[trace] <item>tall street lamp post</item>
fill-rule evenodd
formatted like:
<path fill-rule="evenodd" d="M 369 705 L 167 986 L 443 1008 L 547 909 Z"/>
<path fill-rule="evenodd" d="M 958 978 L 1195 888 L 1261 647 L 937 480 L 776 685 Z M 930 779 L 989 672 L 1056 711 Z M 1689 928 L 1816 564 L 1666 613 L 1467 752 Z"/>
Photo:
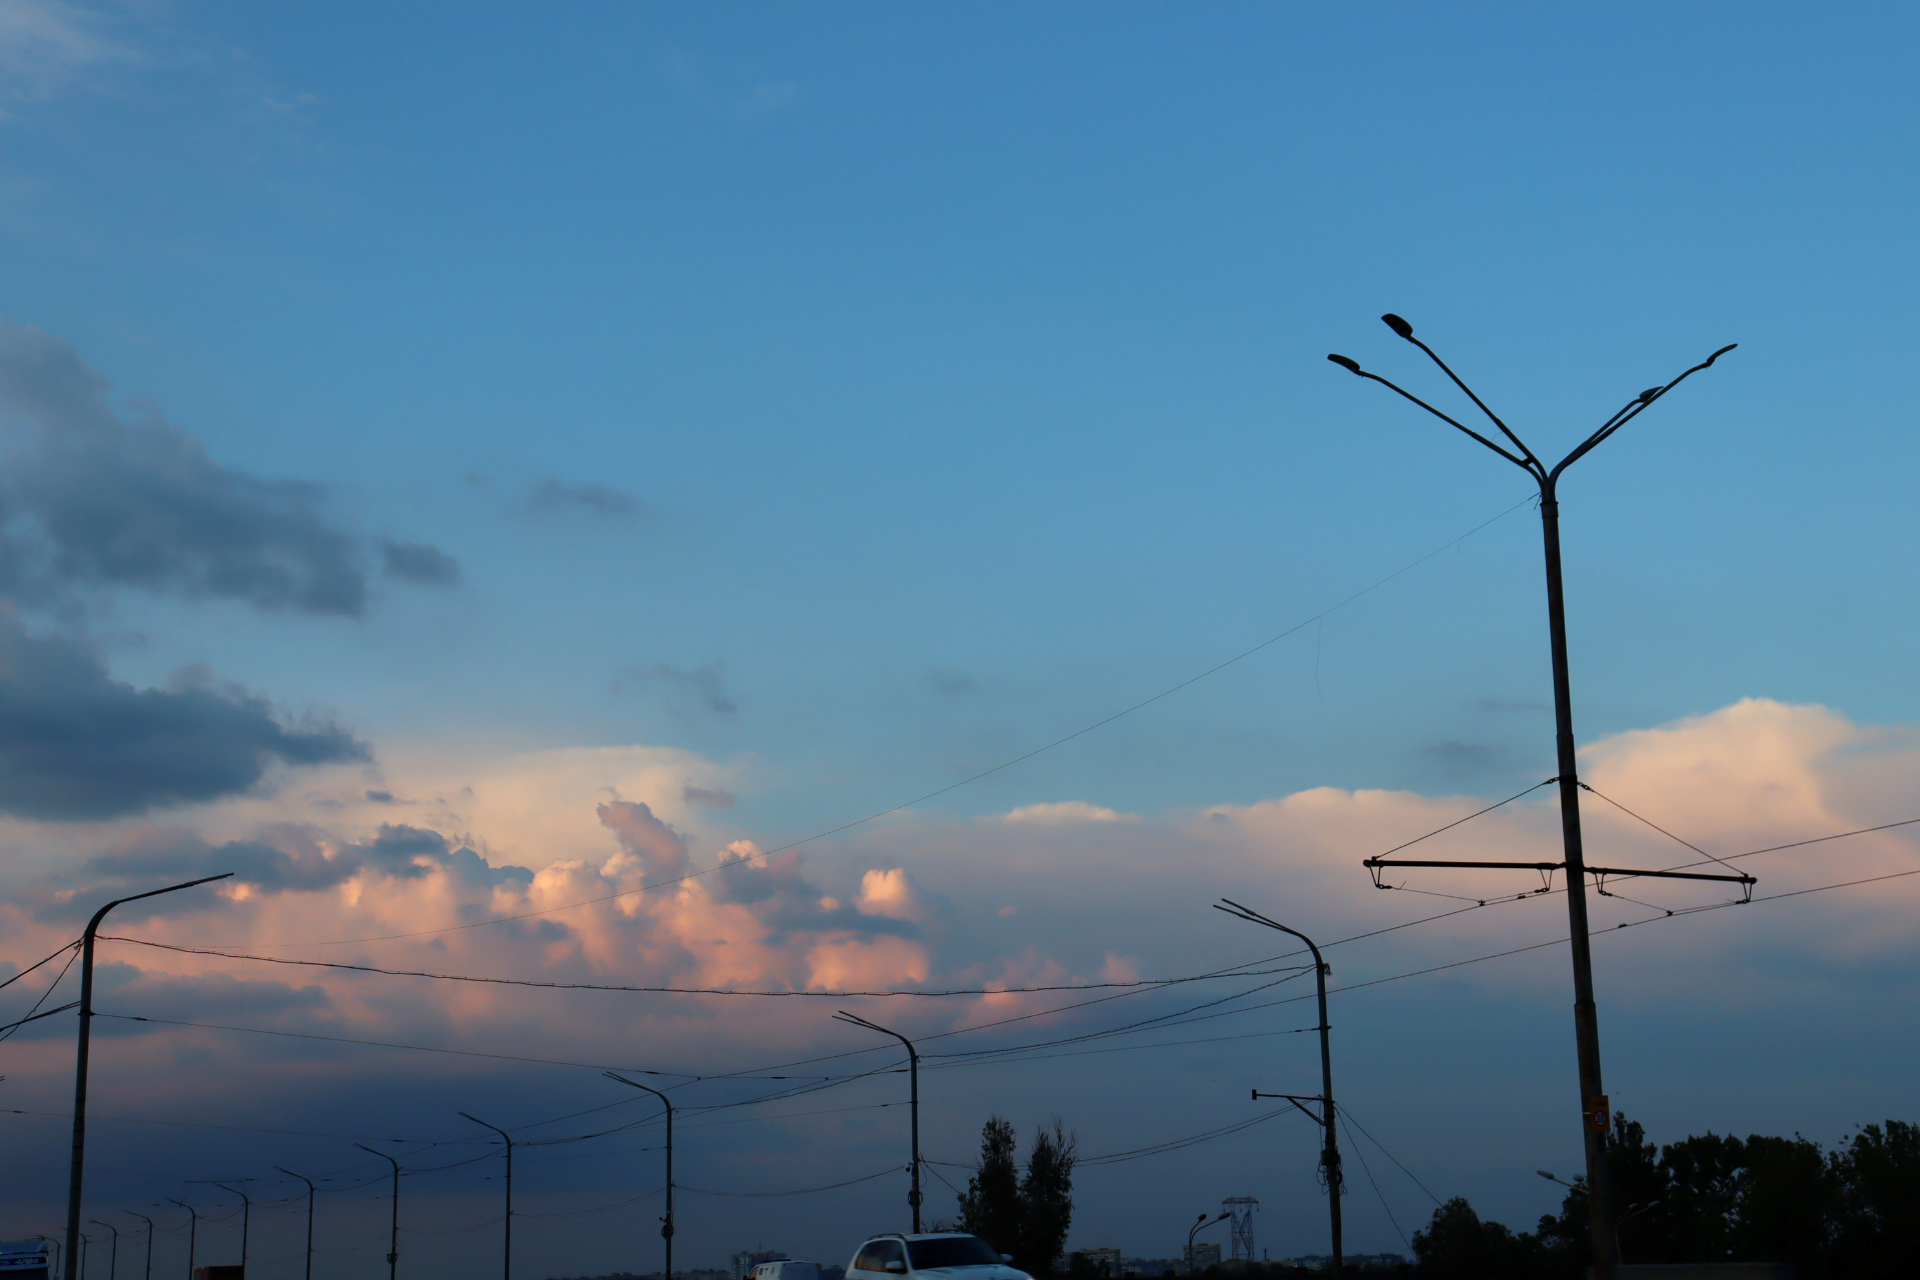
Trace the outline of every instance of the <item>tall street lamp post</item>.
<path fill-rule="evenodd" d="M 400 1169 L 397 1159 L 385 1153 L 355 1142 L 355 1146 L 390 1162 L 393 1170 L 392 1197 L 392 1205 L 390 1225 L 390 1246 L 387 1258 L 389 1265 L 389 1280 L 394 1280 L 397 1274 L 397 1229 Z"/>
<path fill-rule="evenodd" d="M 307 1222 L 305 1264 L 304 1280 L 311 1280 L 312 1270 L 314 1213 L 315 1184 L 303 1175 L 275 1166 L 276 1170 L 298 1179 L 307 1185 Z"/>
<path fill-rule="evenodd" d="M 250 1235 L 250 1219 L 251 1201 L 245 1192 L 225 1184 L 215 1182 L 209 1184 L 239 1196 L 243 1202 L 243 1226 L 241 1267 L 244 1273 L 248 1258 Z"/>
<path fill-rule="evenodd" d="M 1360 377 L 1375 381 L 1454 427 L 1530 475 L 1538 487 L 1543 531 L 1556 730 L 1557 762 L 1575 994 L 1575 1024 L 1583 1132 L 1590 1203 L 1590 1235 L 1597 1280 L 1615 1280 L 1618 1263 L 1614 1194 L 1606 1147 L 1610 1113 L 1602 1079 L 1596 1006 L 1593 992 L 1586 890 L 1589 868 L 1585 865 L 1579 810 L 1579 786 L 1572 717 L 1556 485 L 1564 471 L 1689 376 L 1708 367 L 1737 344 L 1726 345 L 1664 385 L 1649 388 L 1632 399 L 1554 466 L 1548 466 L 1418 337 L 1405 319 L 1390 313 L 1380 318 L 1395 334 L 1422 350 L 1497 428 L 1507 445 L 1499 444 L 1345 356 L 1334 354 L 1327 359 Z"/>
<path fill-rule="evenodd" d="M 146 1254 L 143 1280 L 151 1280 L 152 1262 L 152 1253 L 154 1226 L 152 1219 L 136 1212 L 123 1210 L 131 1216 L 139 1218 L 146 1223 Z"/>
<path fill-rule="evenodd" d="M 110 1261 L 110 1273 L 109 1280 L 117 1280 L 117 1247 L 118 1231 L 116 1225 L 100 1220 L 88 1220 L 94 1224 L 106 1227 L 111 1232 Z"/>
<path fill-rule="evenodd" d="M 65 1280 L 78 1280 L 76 1269 L 79 1260 L 74 1245 L 80 1234 L 84 1172 L 86 1116 L 95 944 L 98 928 L 108 912 L 119 905 L 227 878 L 234 874 L 230 872 L 182 883 L 108 902 L 93 915 L 83 932 L 81 974 L 69 1186 L 66 1229 Z"/>
<path fill-rule="evenodd" d="M 892 1036 L 905 1046 L 909 1054 L 911 1133 L 911 1180 L 909 1198 L 912 1216 L 912 1229 L 914 1234 L 921 1234 L 921 1209 L 922 1203 L 917 1074 L 918 1070 L 918 1057 L 916 1048 L 908 1038 L 896 1032 L 845 1011 L 836 1011 L 834 1019 Z"/>
<path fill-rule="evenodd" d="M 1337 1120 L 1331 1078 L 1326 978 L 1329 969 L 1315 943 L 1304 934 L 1237 903 L 1224 899 L 1216 907 L 1238 918 L 1286 933 L 1304 942 L 1312 954 L 1316 979 L 1323 1092 L 1317 1099 L 1285 1094 L 1262 1094 L 1254 1089 L 1253 1098 L 1270 1097 L 1284 1098 L 1324 1127 L 1324 1133 L 1321 1163 L 1329 1199 L 1331 1246 L 1331 1276 L 1338 1280 L 1342 1273 L 1342 1221 L 1340 1199 L 1343 1193 L 1344 1181 L 1337 1141 Z M 1321 1113 L 1317 1116 L 1304 1104 L 1318 1101 Z"/>
<path fill-rule="evenodd" d="M 194 1264 L 196 1259 L 197 1241 L 197 1212 L 194 1207 L 182 1201 L 170 1199 L 167 1201 L 185 1209 L 190 1213 L 189 1251 L 187 1269 L 187 1280 L 193 1280 Z"/>
<path fill-rule="evenodd" d="M 505 1130 L 462 1111 L 458 1115 L 492 1130 L 499 1135 L 505 1146 L 506 1169 L 505 1178 L 505 1204 L 503 1258 L 503 1280 L 511 1280 L 511 1250 L 513 1205 L 512 1194 L 512 1163 L 513 1141 Z"/>
<path fill-rule="evenodd" d="M 665 1209 L 661 1229 L 664 1251 L 664 1280 L 673 1280 L 672 1259 L 674 1234 L 673 1123 L 675 1108 L 664 1092 L 611 1071 L 605 1071 L 605 1075 L 609 1078 L 653 1094 L 660 1099 L 665 1108 L 666 1130 L 665 1153 Z"/>

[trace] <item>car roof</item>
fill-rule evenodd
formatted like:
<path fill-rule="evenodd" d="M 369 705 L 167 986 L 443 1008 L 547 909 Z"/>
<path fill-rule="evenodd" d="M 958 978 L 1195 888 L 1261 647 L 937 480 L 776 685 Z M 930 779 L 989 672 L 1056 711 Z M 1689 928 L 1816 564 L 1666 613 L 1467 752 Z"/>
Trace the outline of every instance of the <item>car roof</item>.
<path fill-rule="evenodd" d="M 881 1239 L 898 1239 L 906 1241 L 912 1241 L 947 1238 L 976 1238 L 972 1232 L 939 1232 L 935 1233 L 909 1234 L 905 1233 L 880 1233 L 869 1237 L 869 1242 Z"/>

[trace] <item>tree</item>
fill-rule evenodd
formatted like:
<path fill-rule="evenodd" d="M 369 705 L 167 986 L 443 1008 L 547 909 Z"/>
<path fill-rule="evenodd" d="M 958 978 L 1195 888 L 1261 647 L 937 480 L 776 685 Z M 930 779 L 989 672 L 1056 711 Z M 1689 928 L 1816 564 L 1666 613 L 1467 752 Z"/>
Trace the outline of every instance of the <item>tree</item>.
<path fill-rule="evenodd" d="M 1002 1253 L 1016 1253 L 1022 1242 L 1022 1209 L 1018 1170 L 1015 1163 L 1016 1137 L 1012 1124 L 995 1114 L 983 1126 L 979 1167 L 959 1199 L 961 1228 L 987 1241 Z"/>
<path fill-rule="evenodd" d="M 1465 1197 L 1456 1197 L 1435 1209 L 1427 1228 L 1415 1232 L 1411 1244 L 1422 1270 L 1443 1272 L 1466 1271 L 1513 1271 L 1547 1262 L 1547 1252 L 1539 1240 L 1527 1233 L 1516 1234 L 1501 1223 L 1481 1219 Z"/>
<path fill-rule="evenodd" d="M 1920 1255 L 1920 1125 L 1890 1120 L 1883 1125 L 1867 1125 L 1829 1159 L 1836 1185 L 1832 1274 L 1854 1277 L 1908 1276 Z"/>
<path fill-rule="evenodd" d="M 1076 1160 L 1076 1138 L 1056 1119 L 1050 1128 L 1036 1129 L 1023 1179 L 1016 1164 L 1016 1134 L 1010 1122 L 995 1114 L 983 1125 L 980 1164 L 959 1199 L 961 1229 L 981 1237 L 1002 1253 L 1013 1255 L 1015 1265 L 1038 1276 L 1052 1270 L 1062 1257 L 1072 1218 L 1072 1173 Z"/>
<path fill-rule="evenodd" d="M 1050 1129 L 1042 1127 L 1036 1130 L 1020 1195 L 1023 1218 L 1021 1248 L 1017 1256 L 1023 1269 L 1037 1274 L 1051 1271 L 1063 1254 L 1072 1219 L 1072 1173 L 1077 1160 L 1077 1141 L 1056 1118 Z"/>

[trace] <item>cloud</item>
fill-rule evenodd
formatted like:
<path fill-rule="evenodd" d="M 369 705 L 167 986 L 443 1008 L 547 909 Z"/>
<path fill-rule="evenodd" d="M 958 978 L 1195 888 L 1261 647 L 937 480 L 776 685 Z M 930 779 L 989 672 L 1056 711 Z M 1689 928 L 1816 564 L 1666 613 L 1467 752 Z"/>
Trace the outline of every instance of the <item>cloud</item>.
<path fill-rule="evenodd" d="M 602 825 L 614 833 L 622 848 L 649 877 L 669 877 L 684 874 L 687 864 L 687 848 L 685 840 L 655 816 L 648 804 L 636 802 L 615 801 L 598 806 L 597 812 Z"/>
<path fill-rule="evenodd" d="M 107 399 L 111 385 L 68 344 L 31 326 L 0 321 L 0 427 L 10 448 L 0 479 L 0 589 L 24 602 L 56 600 L 75 588 L 132 588 L 175 595 L 237 599 L 263 609 L 357 616 L 365 609 L 368 593 L 361 542 L 323 515 L 318 487 L 298 481 L 264 479 L 212 462 L 199 441 L 168 422 L 149 406 L 138 421 L 124 420 Z M 423 543 L 383 543 L 388 573 L 403 580 L 445 582 L 457 570 L 450 558 Z"/>
<path fill-rule="evenodd" d="M 1392 1094 L 1413 1044 L 1438 1096 L 1492 1096 L 1501 1125 L 1421 1131 L 1431 1098 L 1406 1097 L 1405 1142 L 1456 1181 L 1475 1167 L 1461 1147 L 1484 1139 L 1501 1174 L 1550 1162 L 1572 1125 L 1537 1136 L 1560 1105 L 1566 991 L 1564 900 L 1553 896 L 1472 906 L 1531 887 L 1527 873 L 1428 869 L 1404 874 L 1408 887 L 1470 900 L 1375 890 L 1359 860 L 1484 809 L 1490 797 L 1319 787 L 1262 800 L 1100 820 L 1113 810 L 1069 800 L 1037 810 L 1059 821 L 979 821 L 931 812 L 903 816 L 769 859 L 754 844 L 709 835 L 685 812 L 684 788 L 725 783 L 717 765 L 664 749 L 629 747 L 539 753 L 438 775 L 385 760 L 382 776 L 432 821 L 336 828 L 266 824 L 231 838 L 142 827 L 42 883 L 14 883 L 0 899 L 0 952 L 26 964 L 68 941 L 88 908 L 131 887 L 233 867 L 236 881 L 120 908 L 115 933 L 183 945 L 546 981 L 796 990 L 1007 986 L 1187 974 L 1266 959 L 1293 946 L 1207 909 L 1229 895 L 1310 931 L 1328 950 L 1351 1096 Z M 1847 1076 L 1864 1107 L 1902 1086 L 1873 1014 L 1912 985 L 1917 877 L 1669 919 L 1660 907 L 1712 904 L 1729 896 L 1720 884 L 1612 885 L 1654 904 L 1593 899 L 1601 1008 L 1615 1012 L 1616 1092 L 1629 1113 L 1689 1114 L 1732 1091 L 1763 1131 L 1827 1122 L 1855 1098 L 1815 1111 L 1796 1060 L 1729 1087 L 1727 1071 L 1776 1050 L 1786 1027 L 1837 1038 Z M 103 942 L 103 1008 L 185 1021 L 710 1075 L 686 1091 L 700 1106 L 825 1081 L 711 1078 L 772 1063 L 819 1073 L 894 1067 L 898 1047 L 830 1021 L 831 1002 L 469 986 L 226 960 Z M 1068 1111 L 1100 1150 L 1139 1145 L 1140 1096 L 1173 1097 L 1196 1079 L 1221 1084 L 1196 1112 L 1156 1111 L 1151 1138 L 1209 1129 L 1254 1087 L 1312 1076 L 1311 979 L 1272 974 L 1237 984 L 1200 983 L 1164 991 L 1018 993 L 847 1004 L 921 1043 L 941 1081 L 929 1149 L 964 1150 L 994 1106 Z M 1720 855 L 1913 816 L 1920 729 L 1856 725 L 1830 709 L 1754 701 L 1593 743 L 1581 768 L 1594 788 Z M 497 1093 L 517 1122 L 606 1103 L 595 1073 L 382 1049 L 151 1024 L 115 1025 L 113 1113 L 328 1131 L 307 1116 L 379 1113 L 366 1132 L 464 1138 L 453 1108 Z M 905 1120 L 898 1108 L 876 1119 L 884 1150 L 865 1148 L 848 1112 L 742 1130 L 740 1147 L 701 1154 L 751 1189 L 806 1186 L 823 1148 L 857 1170 L 896 1164 Z M 1886 832 L 1745 859 L 1768 895 L 1920 868 L 1920 839 Z M 1558 849 L 1558 806 L 1550 788 L 1425 841 L 1432 857 L 1535 860 Z M 1590 854 L 1617 865 L 1671 866 L 1699 856 L 1591 796 L 1584 805 Z M 71 1053 L 46 1029 L 7 1061 L 11 1106 L 57 1112 Z M 992 1051 L 1131 1025 L 1137 1034 L 1059 1048 L 988 1079 Z M 460 1226 L 497 1212 L 498 1184 L 475 1176 L 446 1223 Z M 1205 1176 L 1270 1165 L 1220 1147 L 1205 1152 Z M 901 1101 L 904 1079 L 885 1075 L 845 1104 Z M 1392 982 L 1397 976 L 1538 943 L 1543 949 Z M 278 1133 L 247 1168 L 269 1170 L 288 1140 Z M 631 1193 L 595 1184 L 576 1203 L 597 1205 Z M 59 1135 L 52 1121 L 34 1158 L 51 1165 Z M 1300 1133 L 1298 1169 L 1310 1194 L 1311 1141 Z M 656 869 L 683 864 L 694 878 L 658 886 Z M 212 1149 L 223 1173 L 236 1159 L 225 1130 Z M 864 1050 L 872 1056 L 817 1066 L 798 1060 Z M 1192 1023 L 1154 1021 L 1205 1004 Z"/>
<path fill-rule="evenodd" d="M 461 575 L 460 566 L 455 559 L 430 544 L 381 539 L 379 544 L 384 560 L 384 571 L 388 577 L 419 585 L 452 585 L 459 582 Z"/>
<path fill-rule="evenodd" d="M 721 789 L 710 789 L 691 784 L 683 785 L 681 794 L 684 801 L 720 809 L 732 809 L 737 801 L 737 797 L 731 792 Z"/>
<path fill-rule="evenodd" d="M 619 519 L 633 519 L 644 513 L 636 497 L 622 491 L 594 483 L 571 484 L 549 477 L 528 484 L 526 488 L 526 502 L 529 509 L 536 512 L 572 510 L 589 512 L 600 517 Z"/>
<path fill-rule="evenodd" d="M 1038 803 L 1018 807 L 1002 815 L 1001 821 L 1014 824 L 1055 825 L 1093 823 L 1109 823 L 1138 820 L 1138 815 L 1122 813 L 1114 810 L 1080 801 L 1068 801 L 1055 803 Z"/>
<path fill-rule="evenodd" d="M 738 711 L 738 705 L 726 691 L 724 685 L 724 664 L 711 663 L 685 670 L 664 664 L 627 668 L 615 677 L 610 691 L 617 694 L 627 682 L 661 684 L 680 697 L 672 700 L 677 710 L 693 709 L 713 715 L 731 715 Z"/>
<path fill-rule="evenodd" d="M 39 820 L 79 820 L 121 817 L 167 806 L 209 801 L 255 789 L 271 765 L 308 766 L 368 759 L 367 748 L 331 721 L 287 724 L 265 700 L 235 687 L 215 688 L 202 671 L 186 670 L 166 689 L 140 689 L 112 678 L 97 654 L 81 641 L 61 636 L 29 636 L 11 610 L 0 609 L 0 811 Z"/>
<path fill-rule="evenodd" d="M 87 860 L 84 870 L 113 884 L 145 883 L 162 876 L 187 877 L 233 872 L 235 884 L 272 892 L 313 893 L 334 889 L 358 879 L 416 881 L 438 876 L 463 889 L 491 889 L 504 885 L 527 885 L 534 873 L 525 867 L 491 864 L 465 845 L 456 847 L 440 832 L 399 824 L 381 824 L 374 833 L 359 840 L 339 840 L 313 827 L 285 825 L 260 833 L 255 839 L 210 844 L 193 832 L 148 827 L 129 832 L 116 848 Z"/>
<path fill-rule="evenodd" d="M 131 48 L 110 38 L 103 30 L 101 16 L 60 0 L 5 0 L 0 5 L 0 92 L 11 98 L 45 98 L 90 67 L 108 64 L 131 64 L 142 60 Z"/>

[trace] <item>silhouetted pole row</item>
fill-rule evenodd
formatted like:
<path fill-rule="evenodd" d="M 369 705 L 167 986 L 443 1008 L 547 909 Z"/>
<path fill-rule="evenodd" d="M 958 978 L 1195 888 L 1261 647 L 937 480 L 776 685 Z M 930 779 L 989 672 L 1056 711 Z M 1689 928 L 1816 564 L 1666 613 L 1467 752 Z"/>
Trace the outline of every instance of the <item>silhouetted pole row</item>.
<path fill-rule="evenodd" d="M 666 1094 L 660 1090 L 638 1082 L 612 1071 L 605 1071 L 606 1077 L 653 1094 L 660 1099 L 665 1109 L 666 1132 L 665 1149 L 665 1204 L 661 1232 L 664 1250 L 664 1280 L 672 1280 L 673 1239 L 675 1234 L 674 1211 L 673 1142 L 673 1123 L 675 1108 Z"/>
<path fill-rule="evenodd" d="M 921 1208 L 922 1202 L 917 1079 L 918 1057 L 915 1045 L 903 1035 L 845 1011 L 837 1011 L 833 1018 L 891 1036 L 901 1041 L 909 1053 L 911 1132 L 911 1180 L 909 1198 L 912 1215 L 912 1229 L 915 1234 L 921 1233 Z"/>
<path fill-rule="evenodd" d="M 1224 899 L 1215 907 L 1238 918 L 1286 933 L 1303 941 L 1312 953 L 1318 999 L 1320 1052 L 1324 1092 L 1316 1099 L 1287 1094 L 1265 1094 L 1252 1090 L 1254 1100 L 1263 1097 L 1283 1098 L 1324 1127 L 1324 1136 L 1321 1163 L 1329 1200 L 1331 1276 L 1338 1280 L 1342 1273 L 1343 1236 L 1341 1202 L 1344 1183 L 1342 1166 L 1337 1144 L 1336 1110 L 1331 1079 L 1330 1054 L 1330 1023 L 1327 1006 L 1326 979 L 1329 969 L 1315 943 L 1306 935 L 1233 901 Z M 1316 1116 L 1305 1104 L 1317 1101 L 1322 1111 Z"/>
<path fill-rule="evenodd" d="M 506 1169 L 505 1178 L 505 1203 L 503 1255 L 503 1280 L 511 1280 L 512 1200 L 512 1158 L 513 1142 L 507 1131 L 460 1110 L 459 1115 L 492 1130 L 499 1135 L 505 1146 Z"/>
<path fill-rule="evenodd" d="M 79 1260 L 74 1246 L 80 1236 L 83 1192 L 87 1094 L 95 944 L 97 930 L 107 913 L 119 905 L 230 877 L 230 872 L 178 884 L 112 901 L 99 908 L 86 925 L 82 939 L 80 991 L 69 1188 L 66 1228 L 65 1280 L 78 1280 L 76 1272 Z"/>
<path fill-rule="evenodd" d="M 311 1280 L 312 1268 L 315 1184 L 304 1176 L 278 1166 L 274 1166 L 277 1171 L 298 1179 L 307 1185 L 307 1221 L 305 1267 L 304 1275 L 306 1280 Z"/>
<path fill-rule="evenodd" d="M 1538 484 L 1546 566 L 1547 598 L 1555 708 L 1557 761 L 1575 993 L 1575 1023 L 1592 1245 L 1597 1280 L 1614 1280 L 1618 1264 L 1613 1187 L 1605 1145 L 1611 1116 L 1602 1078 L 1596 1010 L 1592 981 L 1584 854 L 1579 814 L 1579 785 L 1572 719 L 1556 483 L 1563 472 L 1683 380 L 1710 365 L 1737 344 L 1729 344 L 1666 384 L 1642 391 L 1552 468 L 1544 464 L 1427 345 L 1415 337 L 1411 324 L 1395 314 L 1381 318 L 1398 336 L 1420 348 L 1492 422 L 1513 449 L 1497 443 L 1343 355 L 1329 355 L 1328 359 L 1358 376 L 1377 381 L 1527 472 Z M 1667 873 L 1675 878 L 1744 880 L 1750 886 L 1752 877 L 1688 876 Z M 1446 863 L 1389 863 L 1370 858 L 1367 866 L 1416 865 L 1440 866 Z"/>
<path fill-rule="evenodd" d="M 397 1158 L 356 1142 L 355 1146 L 390 1162 L 393 1170 L 392 1197 L 392 1208 L 390 1232 L 390 1247 L 387 1256 L 390 1280 L 397 1276 L 397 1232 L 400 1168 Z"/>

